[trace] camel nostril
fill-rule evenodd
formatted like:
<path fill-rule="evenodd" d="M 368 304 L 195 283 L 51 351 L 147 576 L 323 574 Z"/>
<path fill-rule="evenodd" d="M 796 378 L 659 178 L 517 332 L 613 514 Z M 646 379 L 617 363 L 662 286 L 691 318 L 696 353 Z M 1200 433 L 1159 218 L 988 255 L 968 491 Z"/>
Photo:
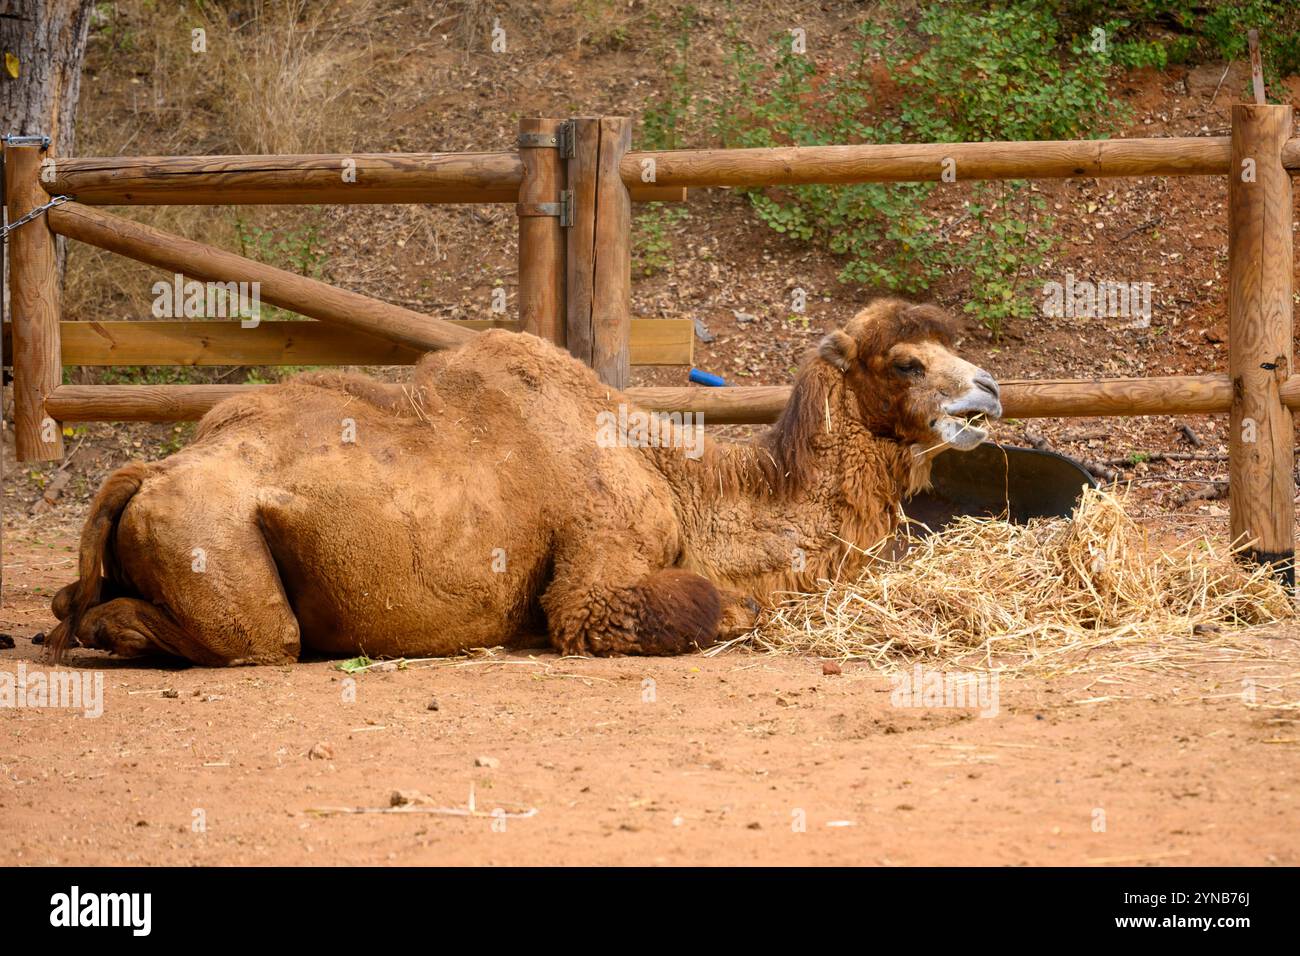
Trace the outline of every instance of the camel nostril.
<path fill-rule="evenodd" d="M 975 385 L 982 390 L 996 398 L 1000 398 L 1000 392 L 999 387 L 995 379 L 987 373 L 983 373 L 975 378 Z"/>

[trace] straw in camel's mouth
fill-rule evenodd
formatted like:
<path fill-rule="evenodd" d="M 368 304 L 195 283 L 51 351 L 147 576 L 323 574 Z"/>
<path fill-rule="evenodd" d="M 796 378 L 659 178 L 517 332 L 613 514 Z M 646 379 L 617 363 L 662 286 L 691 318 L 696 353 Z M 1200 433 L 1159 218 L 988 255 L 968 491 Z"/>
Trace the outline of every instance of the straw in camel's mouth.
<path fill-rule="evenodd" d="M 989 431 L 985 426 L 988 417 L 984 411 L 972 410 L 942 415 L 932 423 L 933 432 L 942 444 L 951 446 L 960 450 L 968 450 L 988 439 Z"/>
<path fill-rule="evenodd" d="M 996 386 L 976 388 L 943 407 L 940 415 L 931 425 L 936 436 L 944 443 L 961 450 L 969 450 L 987 439 L 989 432 L 985 425 L 988 419 L 1000 417 L 1002 409 Z"/>

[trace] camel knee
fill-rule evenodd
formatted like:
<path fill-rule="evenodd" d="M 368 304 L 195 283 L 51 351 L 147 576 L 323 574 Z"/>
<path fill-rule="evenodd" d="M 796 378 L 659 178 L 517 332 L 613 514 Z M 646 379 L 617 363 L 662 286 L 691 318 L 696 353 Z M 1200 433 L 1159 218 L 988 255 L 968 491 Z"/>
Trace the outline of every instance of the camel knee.
<path fill-rule="evenodd" d="M 690 571 L 666 569 L 648 574 L 634 584 L 618 587 L 595 586 L 584 592 L 548 596 L 547 611 L 554 644 L 565 654 L 666 656 L 680 654 L 711 645 L 717 640 L 722 614 L 722 600 L 716 587 L 708 580 Z"/>

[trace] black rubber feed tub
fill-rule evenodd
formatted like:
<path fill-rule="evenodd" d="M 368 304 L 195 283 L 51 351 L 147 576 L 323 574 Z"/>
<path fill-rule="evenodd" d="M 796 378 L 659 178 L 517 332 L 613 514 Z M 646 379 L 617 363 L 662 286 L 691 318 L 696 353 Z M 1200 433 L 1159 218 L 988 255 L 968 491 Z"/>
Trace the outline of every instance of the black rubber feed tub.
<path fill-rule="evenodd" d="M 1009 518 L 1013 523 L 1024 523 L 1034 517 L 1069 517 L 1076 505 L 1085 486 L 1097 486 L 1097 480 L 1078 462 L 1054 452 L 984 443 L 969 452 L 945 451 L 933 462 L 931 490 L 919 493 L 904 503 L 905 514 L 936 532 L 960 515 Z M 913 533 L 923 533 L 923 529 L 913 526 Z"/>

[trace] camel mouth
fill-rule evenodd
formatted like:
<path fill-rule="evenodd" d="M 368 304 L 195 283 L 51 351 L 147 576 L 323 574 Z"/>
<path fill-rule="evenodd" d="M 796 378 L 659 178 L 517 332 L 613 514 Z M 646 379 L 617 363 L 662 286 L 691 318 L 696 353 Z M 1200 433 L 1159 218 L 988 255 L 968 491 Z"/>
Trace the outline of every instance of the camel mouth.
<path fill-rule="evenodd" d="M 961 396 L 947 403 L 940 408 L 943 416 L 969 421 L 979 418 L 998 419 L 1002 414 L 1002 406 L 1000 400 L 1000 394 L 996 386 L 980 383 Z"/>
<path fill-rule="evenodd" d="M 971 450 L 989 438 L 989 430 L 981 425 L 987 421 L 987 416 L 979 411 L 955 415 L 944 415 L 935 422 L 934 431 L 941 443 L 961 451 Z"/>
<path fill-rule="evenodd" d="M 989 420 L 999 418 L 1002 412 L 1000 397 L 994 384 L 991 388 L 981 382 L 964 396 L 944 406 L 941 414 L 932 427 L 941 442 L 959 450 L 971 450 L 989 438 L 989 430 L 983 425 Z"/>

